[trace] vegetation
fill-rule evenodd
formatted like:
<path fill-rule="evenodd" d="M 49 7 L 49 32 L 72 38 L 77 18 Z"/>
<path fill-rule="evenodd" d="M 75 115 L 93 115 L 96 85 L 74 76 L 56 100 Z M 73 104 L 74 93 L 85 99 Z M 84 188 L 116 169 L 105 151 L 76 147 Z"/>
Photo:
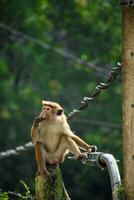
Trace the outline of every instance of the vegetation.
<path fill-rule="evenodd" d="M 24 192 L 23 190 L 23 194 L 21 194 L 17 192 L 7 191 L 9 192 L 1 192 L 0 190 L 0 200 L 9 200 L 13 198 L 13 199 L 24 200 L 24 199 L 27 200 L 32 200 L 33 199 L 31 193 L 30 194 L 30 189 L 29 188 L 23 180 L 21 180 L 20 183 L 22 184 Z"/>
<path fill-rule="evenodd" d="M 73 109 L 78 107 L 83 97 L 92 92 L 97 84 L 104 81 L 107 73 L 118 61 L 121 61 L 121 10 L 117 1 L 95 0 L 90 2 L 86 0 L 71 0 L 67 1 L 57 0 L 34 0 L 20 1 L 14 0 L 10 1 L 6 0 L 1 0 L 0 13 L 0 22 L 21 32 L 21 35 L 0 25 L 0 102 L 0 139 L 1 143 L 0 148 L 0 152 L 17 146 L 31 140 L 30 131 L 33 119 L 40 112 L 42 99 L 50 100 L 58 102 L 64 106 L 66 114 Z M 119 167 L 122 176 L 122 157 L 121 102 L 121 78 L 119 77 L 114 83 L 111 88 L 105 91 L 98 99 L 91 103 L 87 109 L 73 120 L 69 122 L 73 130 L 90 144 L 94 144 L 98 146 L 98 151 L 108 152 L 112 154 L 120 160 Z M 61 165 L 65 184 L 69 193 L 73 200 L 85 200 L 89 199 L 102 200 L 111 198 L 111 192 L 110 183 L 107 171 L 101 171 L 92 167 L 90 168 L 77 162 L 66 159 L 65 163 Z M 9 158 L 1 160 L 0 171 L 0 188 L 4 191 L 22 191 L 18 180 L 23 179 L 29 186 L 34 196 L 34 179 L 37 169 L 34 157 L 34 151 L 30 151 L 19 156 Z M 96 66 L 98 70 L 89 67 L 86 62 Z M 69 51 L 69 57 L 60 55 Z M 22 32 L 36 39 L 36 40 L 26 37 Z M 84 61 L 82 65 L 74 57 Z M 43 46 L 44 43 L 49 45 Z"/>

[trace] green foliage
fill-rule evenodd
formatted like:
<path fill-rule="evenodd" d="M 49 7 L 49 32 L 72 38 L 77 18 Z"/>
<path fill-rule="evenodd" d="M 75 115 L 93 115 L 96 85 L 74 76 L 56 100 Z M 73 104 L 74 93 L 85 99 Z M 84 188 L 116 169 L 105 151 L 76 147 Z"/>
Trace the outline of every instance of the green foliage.
<path fill-rule="evenodd" d="M 127 199 L 125 193 L 125 189 L 123 184 L 121 184 L 118 188 L 117 192 L 118 192 L 120 200 L 121 199 Z"/>
<path fill-rule="evenodd" d="M 0 200 L 9 200 L 7 192 L 0 192 Z"/>
<path fill-rule="evenodd" d="M 26 40 L 18 35 L 14 35 L 0 27 L 1 40 L 0 53 L 0 127 L 0 151 L 12 148 L 30 140 L 30 131 L 32 122 L 35 116 L 40 112 L 42 99 L 57 101 L 63 105 L 66 113 L 77 107 L 84 96 L 91 93 L 99 82 L 104 82 L 106 73 L 99 73 L 85 65 L 81 65 L 69 59 L 55 53 L 52 49 L 48 50 L 41 47 L 45 42 L 55 48 L 59 48 L 85 61 L 93 63 L 100 69 L 104 71 L 108 71 L 111 65 L 115 65 L 121 58 L 121 11 L 117 1 L 95 0 L 90 2 L 86 0 L 74 0 L 70 1 L 54 0 L 41 0 L 37 1 L 33 0 L 24 2 L 15 0 L 9 1 L 5 0 L 1 1 L 0 12 L 0 21 L 16 29 L 42 41 L 41 46 Z M 122 175 L 122 129 L 118 126 L 109 126 L 112 124 L 121 125 L 122 121 L 121 117 L 122 111 L 121 105 L 122 95 L 120 76 L 114 83 L 111 88 L 105 91 L 96 101 L 92 102 L 86 110 L 78 116 L 79 118 L 70 122 L 71 127 L 74 131 L 88 142 L 98 146 L 98 151 L 111 152 L 116 158 L 120 160 L 119 167 Z M 66 160 L 63 165 L 63 171 L 64 179 L 71 197 L 75 200 L 88 199 L 102 200 L 110 198 L 111 194 L 108 174 L 96 170 L 92 168 L 88 168 L 77 163 Z M 19 189 L 18 179 L 22 179 L 26 181 L 34 194 L 34 178 L 37 166 L 34 159 L 34 151 L 30 151 L 20 156 L 2 160 L 0 168 L 0 188 L 13 191 Z M 30 195 L 29 190 L 24 183 L 25 192 L 24 196 Z M 97 123 L 86 123 L 91 121 Z M 106 177 L 106 182 L 102 181 Z M 94 190 L 98 191 L 97 194 Z"/>
<path fill-rule="evenodd" d="M 24 188 L 25 189 L 24 193 L 22 197 L 22 199 L 31 199 L 31 194 L 30 189 L 27 185 L 22 179 L 20 182 Z"/>
<path fill-rule="evenodd" d="M 120 185 L 118 189 L 118 193 L 124 193 L 125 187 L 124 189 L 124 185 Z"/>
<path fill-rule="evenodd" d="M 27 199 L 25 200 L 30 200 L 32 197 L 30 190 L 26 183 L 22 180 L 19 182 L 22 184 L 23 188 L 25 191 L 22 193 L 24 194 L 22 194 L 15 192 L 10 192 L 12 191 L 6 192 L 1 192 L 0 190 L 0 200 L 9 200 L 11 195 L 14 199 L 20 200 Z"/>

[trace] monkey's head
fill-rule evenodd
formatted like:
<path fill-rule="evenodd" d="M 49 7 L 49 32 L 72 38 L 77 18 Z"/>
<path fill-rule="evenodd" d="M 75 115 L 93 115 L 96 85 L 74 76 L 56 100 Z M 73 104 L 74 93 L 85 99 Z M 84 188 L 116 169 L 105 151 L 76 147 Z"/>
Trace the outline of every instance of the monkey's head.
<path fill-rule="evenodd" d="M 42 102 L 43 108 L 42 106 L 42 111 L 40 115 L 44 118 L 49 119 L 53 119 L 57 117 L 57 116 L 61 116 L 62 115 L 64 111 L 62 107 L 57 103 L 43 100 Z"/>

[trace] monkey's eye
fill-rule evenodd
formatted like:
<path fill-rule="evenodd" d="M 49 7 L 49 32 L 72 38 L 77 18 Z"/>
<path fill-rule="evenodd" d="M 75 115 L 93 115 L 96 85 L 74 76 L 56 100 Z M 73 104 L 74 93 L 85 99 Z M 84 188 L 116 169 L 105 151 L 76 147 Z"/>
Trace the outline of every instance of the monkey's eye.
<path fill-rule="evenodd" d="M 59 109 L 57 112 L 58 117 L 59 116 L 63 113 L 63 109 Z"/>

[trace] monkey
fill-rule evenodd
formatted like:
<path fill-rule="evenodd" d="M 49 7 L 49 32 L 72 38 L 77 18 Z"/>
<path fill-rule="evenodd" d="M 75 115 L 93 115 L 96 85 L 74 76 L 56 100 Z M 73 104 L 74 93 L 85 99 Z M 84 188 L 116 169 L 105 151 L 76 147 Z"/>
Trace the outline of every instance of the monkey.
<path fill-rule="evenodd" d="M 87 154 L 83 152 L 80 151 L 80 147 L 81 148 L 88 151 L 89 152 L 96 151 L 96 150 L 95 146 L 93 146 L 89 145 L 71 131 L 70 127 L 67 121 L 66 115 L 64 113 L 64 109 L 57 103 L 49 101 L 42 100 L 42 110 L 40 114 L 34 120 L 31 130 L 31 134 L 32 140 L 35 146 L 35 155 L 37 163 L 39 173 L 43 175 L 48 181 L 52 182 L 52 178 L 50 173 L 47 169 L 47 164 L 53 164 L 62 163 L 69 152 L 73 154 L 80 160 L 84 158 L 87 158 Z"/>

